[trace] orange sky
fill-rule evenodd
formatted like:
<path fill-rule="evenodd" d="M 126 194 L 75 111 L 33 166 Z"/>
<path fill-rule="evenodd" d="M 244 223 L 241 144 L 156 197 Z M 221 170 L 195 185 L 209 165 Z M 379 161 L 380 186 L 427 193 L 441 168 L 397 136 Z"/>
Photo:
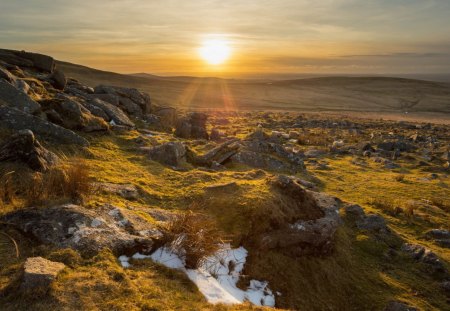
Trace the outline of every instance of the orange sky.
<path fill-rule="evenodd" d="M 37 51 L 51 55 L 59 59 L 106 70 L 126 73 L 143 72 L 167 75 L 198 75 L 239 76 L 249 74 L 280 73 L 353 73 L 370 74 L 399 73 L 450 73 L 450 1 L 392 0 L 365 1 L 355 0 L 325 0 L 321 1 L 289 0 L 229 1 L 207 0 L 186 1 L 176 0 L 157 1 L 153 0 L 82 0 L 78 1 L 60 0 L 22 0 L 18 1 L 0 1 L 0 39 L 1 47 Z M 207 38 L 218 38 L 228 41 L 233 51 L 228 61 L 219 66 L 211 66 L 199 57 L 198 49 Z"/>

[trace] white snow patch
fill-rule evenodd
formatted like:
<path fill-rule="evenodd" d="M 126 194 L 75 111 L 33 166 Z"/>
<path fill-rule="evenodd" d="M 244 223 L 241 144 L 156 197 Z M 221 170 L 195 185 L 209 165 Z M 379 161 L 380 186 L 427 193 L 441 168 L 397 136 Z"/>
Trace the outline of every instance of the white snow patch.
<path fill-rule="evenodd" d="M 200 291 L 210 303 L 237 304 L 248 301 L 255 305 L 275 307 L 275 296 L 268 287 L 268 283 L 263 281 L 251 280 L 250 285 L 246 291 L 236 287 L 245 264 L 248 253 L 246 249 L 241 247 L 232 250 L 229 244 L 224 244 L 221 249 L 213 256 L 206 258 L 198 269 L 186 269 L 184 259 L 172 252 L 169 248 L 165 247 L 160 248 L 150 255 L 144 255 L 137 253 L 132 256 L 133 259 L 142 259 L 151 258 L 152 260 L 170 268 L 179 269 L 186 273 L 190 280 L 195 283 Z M 129 257 L 120 255 L 119 260 L 123 267 L 129 267 Z"/>

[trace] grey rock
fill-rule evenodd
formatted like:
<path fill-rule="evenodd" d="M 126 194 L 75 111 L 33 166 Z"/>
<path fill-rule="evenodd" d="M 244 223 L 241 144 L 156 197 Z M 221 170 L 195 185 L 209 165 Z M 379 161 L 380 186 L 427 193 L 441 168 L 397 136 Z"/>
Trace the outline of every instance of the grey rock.
<path fill-rule="evenodd" d="M 0 67 L 0 79 L 3 79 L 12 84 L 15 82 L 15 78 L 7 69 Z"/>
<path fill-rule="evenodd" d="M 16 108 L 24 112 L 31 114 L 38 112 L 42 107 L 28 96 L 28 95 L 14 87 L 14 86 L 3 80 L 0 80 L 0 101 L 2 101 L 7 105 L 11 107 Z"/>
<path fill-rule="evenodd" d="M 357 221 L 357 227 L 362 230 L 367 230 L 376 233 L 389 233 L 390 231 L 386 224 L 385 220 L 382 216 L 378 215 L 368 215 Z"/>
<path fill-rule="evenodd" d="M 54 71 L 50 77 L 52 84 L 55 88 L 60 90 L 64 90 L 67 83 L 67 80 L 64 73 L 60 70 L 58 69 L 54 70 Z"/>
<path fill-rule="evenodd" d="M 177 167 L 183 164 L 186 160 L 186 149 L 184 145 L 180 142 L 168 142 L 150 149 L 148 154 L 151 159 L 160 163 L 171 166 Z"/>
<path fill-rule="evenodd" d="M 206 130 L 206 122 L 208 118 L 208 114 L 197 112 L 193 112 L 178 121 L 176 126 L 175 135 L 179 137 L 189 139 L 187 138 L 200 139 L 208 139 L 209 136 Z"/>
<path fill-rule="evenodd" d="M 109 205 L 102 206 L 94 210 L 75 205 L 70 204 L 66 205 L 43 208 L 32 208 L 22 209 L 2 216 L 1 221 L 7 222 L 12 226 L 21 231 L 34 237 L 38 242 L 60 248 L 72 248 L 78 251 L 86 257 L 97 255 L 102 249 L 108 248 L 116 254 L 133 254 L 137 252 L 149 253 L 152 249 L 155 239 L 160 239 L 160 234 L 154 226 L 135 214 L 131 217 L 127 217 L 125 211 Z M 136 219 L 140 219 L 139 228 L 136 230 Z"/>
<path fill-rule="evenodd" d="M 177 111 L 175 108 L 167 107 L 158 107 L 154 106 L 152 109 L 152 113 L 158 117 L 160 118 L 161 125 L 165 128 L 171 128 L 176 125 L 177 119 Z"/>
<path fill-rule="evenodd" d="M 64 263 L 55 262 L 45 259 L 41 257 L 32 257 L 26 259 L 24 266 L 23 277 L 21 285 L 21 290 L 23 291 L 32 293 L 34 295 L 42 295 L 46 293 L 49 289 L 51 284 L 55 280 L 58 275 L 65 267 Z"/>
<path fill-rule="evenodd" d="M 112 86 L 100 85 L 94 88 L 95 94 L 110 94 L 115 95 L 119 97 L 119 103 L 123 99 L 131 100 L 134 104 L 138 105 L 143 114 L 150 113 L 152 112 L 151 100 L 149 95 L 138 90 L 134 88 L 129 88 Z M 124 105 L 125 101 L 120 104 Z"/>
<path fill-rule="evenodd" d="M 203 155 L 197 155 L 192 152 L 189 153 L 188 160 L 190 163 L 201 166 L 206 166 L 210 167 L 214 162 L 219 164 L 223 164 L 225 162 L 238 152 L 240 145 L 236 142 L 239 141 L 235 139 L 223 143 L 217 146 Z"/>
<path fill-rule="evenodd" d="M 4 127 L 9 129 L 16 130 L 29 129 L 35 134 L 49 137 L 59 142 L 66 144 L 75 144 L 83 146 L 88 146 L 89 144 L 87 140 L 72 131 L 32 115 L 23 112 L 17 109 L 0 105 L 0 127 Z"/>
<path fill-rule="evenodd" d="M 0 148 L 0 161 L 19 161 L 27 164 L 31 169 L 36 170 L 45 171 L 51 166 L 56 164 L 59 160 L 57 156 L 43 147 L 41 145 L 35 138 L 33 133 L 29 130 L 22 130 L 10 137 Z"/>
<path fill-rule="evenodd" d="M 352 205 L 347 205 L 344 207 L 344 211 L 345 211 L 347 215 L 350 215 L 359 219 L 364 217 L 365 215 L 365 213 L 362 207 L 356 204 L 350 204 Z"/>
<path fill-rule="evenodd" d="M 99 113 L 90 107 L 95 107 L 100 109 L 107 115 L 107 119 L 111 122 L 111 121 L 115 124 L 130 127 L 135 127 L 135 125 L 123 111 L 118 107 L 106 102 L 96 99 L 92 100 L 89 100 L 86 108 L 90 110 L 92 114 L 96 115 Z"/>
<path fill-rule="evenodd" d="M 401 250 L 407 254 L 412 258 L 417 261 L 426 264 L 428 268 L 427 272 L 431 275 L 435 276 L 438 278 L 444 278 L 448 277 L 448 272 L 444 265 L 435 253 L 428 249 L 420 245 L 414 244 L 410 244 L 406 243 L 402 245 Z"/>

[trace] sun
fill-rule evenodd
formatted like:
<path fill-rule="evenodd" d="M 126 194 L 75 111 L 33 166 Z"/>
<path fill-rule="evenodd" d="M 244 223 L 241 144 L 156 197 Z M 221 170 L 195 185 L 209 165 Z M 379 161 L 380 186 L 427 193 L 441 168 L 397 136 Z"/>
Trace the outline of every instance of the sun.
<path fill-rule="evenodd" d="M 200 55 L 208 64 L 213 65 L 219 65 L 225 62 L 229 58 L 231 51 L 231 49 L 226 41 L 218 39 L 214 39 L 210 40 L 204 41 L 202 45 L 199 50 Z"/>

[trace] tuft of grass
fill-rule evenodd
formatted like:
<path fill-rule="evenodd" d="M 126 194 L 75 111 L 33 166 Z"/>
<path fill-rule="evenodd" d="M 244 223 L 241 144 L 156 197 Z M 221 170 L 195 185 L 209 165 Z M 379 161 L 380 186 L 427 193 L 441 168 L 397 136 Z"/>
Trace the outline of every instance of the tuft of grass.
<path fill-rule="evenodd" d="M 395 181 L 399 182 L 403 182 L 405 179 L 405 174 L 399 174 L 395 176 L 394 179 Z"/>
<path fill-rule="evenodd" d="M 207 257 L 212 255 L 217 252 L 220 246 L 223 242 L 221 233 L 218 229 L 217 224 L 212 218 L 202 214 L 198 214 L 191 211 L 187 211 L 176 216 L 169 223 L 166 228 L 165 233 L 168 244 L 173 251 L 179 254 L 184 254 L 187 268 L 197 268 L 203 261 Z"/>

